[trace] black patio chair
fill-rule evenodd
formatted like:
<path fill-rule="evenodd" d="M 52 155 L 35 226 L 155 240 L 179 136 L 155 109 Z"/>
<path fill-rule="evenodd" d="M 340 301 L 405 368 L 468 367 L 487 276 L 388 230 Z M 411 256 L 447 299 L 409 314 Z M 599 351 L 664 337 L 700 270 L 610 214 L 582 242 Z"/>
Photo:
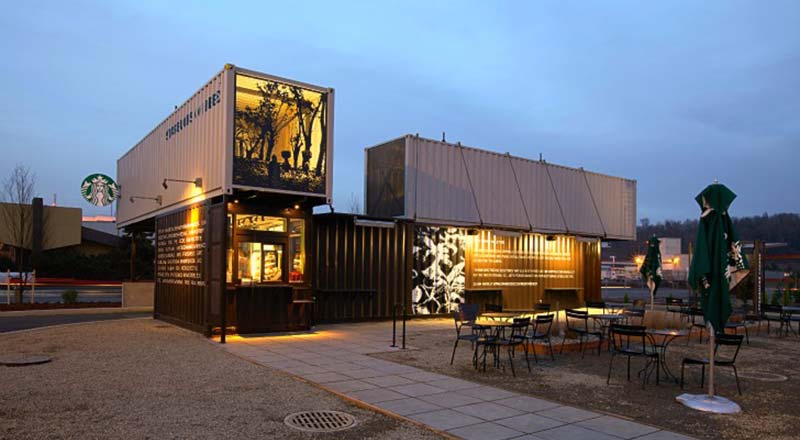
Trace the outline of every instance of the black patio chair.
<path fill-rule="evenodd" d="M 610 378 L 614 360 L 616 356 L 623 356 L 627 357 L 627 380 L 630 381 L 630 374 L 631 358 L 636 357 L 646 359 L 645 365 L 639 373 L 643 376 L 642 383 L 642 388 L 649 381 L 649 377 L 652 373 L 651 366 L 655 366 L 656 378 L 656 384 L 659 384 L 660 357 L 657 349 L 647 337 L 645 326 L 612 324 L 610 327 L 611 359 L 609 365 L 607 380 L 607 384 L 610 384 Z"/>
<path fill-rule="evenodd" d="M 766 321 L 767 325 L 767 334 L 770 334 L 771 323 L 776 321 L 779 325 L 779 335 L 783 335 L 783 330 L 786 323 L 785 314 L 781 305 L 763 304 L 761 310 L 761 321 Z M 761 325 L 759 321 L 759 328 L 758 332 L 760 333 L 761 329 Z"/>
<path fill-rule="evenodd" d="M 534 306 L 534 312 L 550 312 L 551 310 L 551 304 L 547 303 L 536 303 Z"/>
<path fill-rule="evenodd" d="M 728 367 L 732 368 L 735 376 L 738 394 L 742 394 L 737 370 L 735 362 L 741 347 L 744 336 L 740 335 L 731 335 L 720 333 L 715 337 L 714 363 L 718 367 Z M 680 382 L 682 390 L 684 386 L 684 370 L 686 365 L 700 365 L 702 368 L 700 386 L 704 386 L 705 373 L 706 365 L 709 365 L 709 358 L 684 358 L 681 367 L 681 377 Z M 730 347 L 734 350 L 732 356 L 723 357 L 719 357 L 719 351 L 720 347 Z"/>
<path fill-rule="evenodd" d="M 626 325 L 644 325 L 644 321 L 646 309 L 642 308 L 629 308 L 631 309 L 624 310 L 621 314 L 625 317 L 624 320 Z"/>
<path fill-rule="evenodd" d="M 589 337 L 593 336 L 597 337 L 599 341 L 598 348 L 598 355 L 600 355 L 602 343 L 604 339 L 604 331 L 591 330 L 589 329 L 588 312 L 574 309 L 565 309 L 566 319 L 567 333 L 571 332 L 577 334 L 579 338 L 581 355 L 582 359 L 584 356 L 584 341 L 588 342 Z M 561 346 L 560 353 L 563 353 L 563 350 L 566 339 L 566 334 Z"/>
<path fill-rule="evenodd" d="M 548 314 L 544 315 L 538 315 L 533 322 L 533 326 L 531 331 L 528 335 L 528 342 L 532 344 L 536 341 L 546 341 L 551 358 L 551 360 L 554 360 L 554 352 L 552 347 L 550 335 L 554 318 L 554 314 Z M 538 365 L 538 358 L 535 347 L 533 347 L 533 353 L 535 361 Z"/>
<path fill-rule="evenodd" d="M 514 353 L 517 347 L 523 346 L 526 362 L 529 372 L 531 371 L 529 361 L 527 343 L 526 345 L 528 329 L 530 322 L 530 318 L 515 318 L 511 326 L 509 326 L 510 331 L 508 337 L 501 336 L 493 341 L 487 343 L 484 347 L 482 364 L 484 372 L 486 369 L 486 361 L 487 349 L 492 350 L 496 356 L 495 359 L 499 364 L 500 350 L 506 349 L 509 364 L 512 372 L 512 376 L 516 377 L 514 365 Z"/>
<path fill-rule="evenodd" d="M 585 303 L 585 307 L 587 310 L 591 308 L 597 308 L 602 309 L 602 313 L 606 313 L 607 306 L 605 302 L 603 301 L 591 302 L 593 301 L 586 301 Z"/>
<path fill-rule="evenodd" d="M 784 310 L 784 318 L 786 322 L 787 334 L 791 331 L 800 336 L 800 313 L 791 311 Z M 798 330 L 796 331 L 792 328 L 792 323 L 798 323 Z M 793 307 L 798 307 L 800 304 L 792 304 Z"/>
<path fill-rule="evenodd" d="M 695 328 L 699 328 L 700 332 L 698 342 L 702 342 L 703 336 L 706 326 L 704 314 L 701 308 L 693 307 L 688 310 L 688 314 L 690 325 L 689 331 Z M 691 337 L 687 336 L 687 346 Z"/>
<path fill-rule="evenodd" d="M 743 309 L 735 309 L 731 315 L 728 322 L 725 324 L 724 331 L 733 330 L 734 334 L 738 334 L 739 329 L 743 329 L 745 336 L 745 341 L 749 346 L 749 333 L 747 325 L 746 315 L 746 311 Z"/>
<path fill-rule="evenodd" d="M 456 330 L 456 337 L 451 358 L 451 365 L 453 364 L 455 354 L 459 341 L 463 340 L 470 342 L 473 349 L 480 335 L 473 327 L 478 316 L 479 309 L 477 304 L 458 304 L 458 310 L 453 312 L 454 321 Z M 462 334 L 464 327 L 468 327 L 469 333 Z"/>
<path fill-rule="evenodd" d="M 673 318 L 677 314 L 681 319 L 684 310 L 684 306 L 683 299 L 679 298 L 666 298 L 666 310 Z"/>

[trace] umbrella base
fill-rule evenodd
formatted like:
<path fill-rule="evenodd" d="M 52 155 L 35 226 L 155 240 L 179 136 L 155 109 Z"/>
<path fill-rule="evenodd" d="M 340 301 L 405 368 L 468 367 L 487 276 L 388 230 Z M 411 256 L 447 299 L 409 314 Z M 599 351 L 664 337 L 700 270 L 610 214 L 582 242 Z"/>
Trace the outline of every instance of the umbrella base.
<path fill-rule="evenodd" d="M 718 414 L 735 414 L 741 412 L 741 407 L 736 403 L 726 398 L 718 396 L 714 396 L 710 398 L 707 394 L 691 394 L 685 393 L 676 397 L 676 400 L 687 407 L 700 411 Z"/>

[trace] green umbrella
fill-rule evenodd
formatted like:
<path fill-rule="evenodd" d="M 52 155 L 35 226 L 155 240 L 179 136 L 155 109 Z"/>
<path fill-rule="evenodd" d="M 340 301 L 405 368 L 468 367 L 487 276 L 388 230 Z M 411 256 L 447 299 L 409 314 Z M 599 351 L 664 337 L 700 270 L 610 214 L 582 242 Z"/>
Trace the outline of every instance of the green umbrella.
<path fill-rule="evenodd" d="M 731 190 L 716 182 L 707 187 L 695 198 L 701 209 L 701 216 L 689 273 L 689 282 L 692 288 L 701 293 L 701 303 L 705 321 L 709 328 L 709 387 L 707 395 L 695 395 L 683 394 L 677 397 L 678 401 L 691 408 L 717 413 L 735 413 L 741 410 L 736 403 L 714 394 L 714 340 L 717 333 L 723 333 L 725 325 L 731 313 L 730 290 L 748 274 L 747 263 L 741 251 L 741 245 L 728 213 L 728 209 L 736 196 Z"/>
<path fill-rule="evenodd" d="M 650 291 L 651 299 L 651 312 L 654 304 L 654 297 L 662 280 L 662 260 L 659 245 L 660 241 L 654 234 L 648 242 L 648 249 L 642 265 L 639 269 L 643 279 Z"/>
<path fill-rule="evenodd" d="M 702 212 L 689 273 L 689 282 L 692 288 L 702 293 L 701 302 L 706 322 L 711 323 L 717 332 L 722 332 L 731 312 L 730 290 L 747 274 L 747 262 L 741 251 L 741 245 L 727 210 L 737 196 L 724 185 L 716 183 L 707 187 L 695 198 Z"/>

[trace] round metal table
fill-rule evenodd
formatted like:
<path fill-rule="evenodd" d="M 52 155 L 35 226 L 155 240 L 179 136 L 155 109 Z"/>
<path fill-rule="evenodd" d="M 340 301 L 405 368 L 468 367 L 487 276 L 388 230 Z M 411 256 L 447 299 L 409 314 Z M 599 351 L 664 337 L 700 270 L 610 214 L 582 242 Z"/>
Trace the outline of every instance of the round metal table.
<path fill-rule="evenodd" d="M 680 380 L 669 370 L 666 360 L 666 353 L 668 345 L 674 340 L 679 337 L 687 336 L 690 333 L 685 329 L 647 329 L 646 332 L 657 351 L 659 356 L 659 364 L 661 365 L 661 369 L 664 373 L 666 378 L 673 379 L 676 383 Z M 659 343 L 657 338 L 661 338 Z"/>

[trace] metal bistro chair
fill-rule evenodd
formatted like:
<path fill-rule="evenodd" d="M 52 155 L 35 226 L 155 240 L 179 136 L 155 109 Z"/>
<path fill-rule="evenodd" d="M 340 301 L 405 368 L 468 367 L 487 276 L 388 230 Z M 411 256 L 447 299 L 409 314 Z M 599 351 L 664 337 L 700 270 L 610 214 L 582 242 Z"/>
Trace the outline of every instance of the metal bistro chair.
<path fill-rule="evenodd" d="M 693 307 L 688 310 L 688 314 L 690 325 L 689 329 L 690 331 L 695 328 L 699 328 L 700 332 L 698 342 L 702 342 L 703 335 L 706 327 L 705 319 L 704 314 L 701 308 Z M 687 337 L 687 346 L 690 339 L 690 334 Z"/>
<path fill-rule="evenodd" d="M 484 347 L 482 363 L 484 372 L 486 369 L 486 360 L 487 348 L 491 348 L 494 352 L 496 356 L 495 361 L 495 366 L 499 366 L 500 350 L 504 348 L 507 350 L 507 354 L 508 360 L 513 376 L 516 377 L 513 360 L 515 349 L 521 345 L 524 349 L 526 364 L 530 373 L 531 370 L 529 362 L 528 351 L 526 341 L 528 329 L 530 322 L 530 318 L 515 318 L 513 323 L 510 327 L 510 333 L 507 338 L 502 336 L 489 343 Z"/>
<path fill-rule="evenodd" d="M 644 325 L 644 321 L 646 310 L 645 308 L 629 308 L 631 309 L 624 310 L 621 314 L 625 317 L 624 320 L 626 325 Z M 637 322 L 633 322 L 635 319 Z"/>
<path fill-rule="evenodd" d="M 723 331 L 728 330 L 733 330 L 734 334 L 738 334 L 740 328 L 744 330 L 745 338 L 746 343 L 749 345 L 749 335 L 746 318 L 746 310 L 742 309 L 734 309 L 731 318 L 735 318 L 735 320 L 729 320 L 725 325 Z"/>
<path fill-rule="evenodd" d="M 792 331 L 800 337 L 800 313 L 791 311 L 784 310 L 784 318 L 786 322 L 787 332 Z M 792 323 L 794 322 L 798 323 L 798 329 L 796 332 L 792 327 Z M 794 304 L 791 306 L 796 307 L 800 306 L 799 304 Z"/>
<path fill-rule="evenodd" d="M 666 310 L 673 318 L 677 314 L 679 318 L 683 317 L 684 306 L 683 299 L 679 298 L 667 298 L 665 303 L 666 305 Z"/>
<path fill-rule="evenodd" d="M 586 301 L 585 306 L 586 312 L 589 313 L 591 309 L 601 309 L 600 313 L 605 314 L 607 313 L 607 305 L 605 301 L 598 301 L 594 302 L 590 301 Z M 593 329 L 597 330 L 598 323 L 595 319 L 592 323 Z M 601 324 L 601 330 L 606 330 L 602 326 Z"/>
<path fill-rule="evenodd" d="M 767 335 L 771 334 L 770 333 L 771 322 L 779 322 L 779 335 L 783 335 L 783 330 L 786 323 L 785 314 L 781 305 L 762 304 L 761 313 L 761 320 L 767 322 Z M 761 330 L 759 321 L 759 334 Z"/>
<path fill-rule="evenodd" d="M 596 302 L 586 301 L 585 304 L 586 311 L 588 312 L 588 309 L 593 308 L 598 308 L 602 310 L 601 314 L 606 312 L 607 307 L 606 302 L 602 301 Z"/>
<path fill-rule="evenodd" d="M 610 339 L 612 347 L 607 379 L 607 384 L 610 384 L 610 378 L 614 360 L 616 356 L 623 356 L 627 357 L 627 380 L 630 381 L 630 374 L 631 358 L 636 357 L 646 359 L 646 364 L 639 373 L 643 376 L 642 385 L 643 389 L 647 381 L 652 373 L 651 366 L 655 365 L 656 379 L 656 384 L 659 385 L 659 379 L 660 361 L 659 354 L 655 346 L 648 340 L 645 326 L 640 326 L 612 324 L 610 328 Z"/>
<path fill-rule="evenodd" d="M 539 315 L 535 317 L 532 330 L 528 337 L 528 342 L 532 344 L 536 341 L 541 340 L 547 342 L 548 349 L 552 360 L 554 360 L 554 352 L 552 346 L 550 335 L 554 318 L 554 314 L 548 314 L 544 315 Z M 535 347 L 532 349 L 535 361 L 538 365 L 538 358 Z"/>
<path fill-rule="evenodd" d="M 473 327 L 478 315 L 479 309 L 477 304 L 458 304 L 458 310 L 453 312 L 454 321 L 456 330 L 456 337 L 451 358 L 450 364 L 453 365 L 455 353 L 460 340 L 470 341 L 471 345 L 473 348 L 480 335 L 478 331 Z M 462 334 L 463 327 L 469 327 L 469 333 Z"/>
<path fill-rule="evenodd" d="M 720 333 L 716 335 L 715 343 L 714 360 L 715 366 L 722 367 L 732 367 L 736 381 L 738 394 L 742 394 L 737 370 L 735 364 L 736 359 L 740 350 L 742 342 L 744 338 L 742 335 L 731 335 Z M 705 371 L 706 365 L 709 365 L 709 359 L 705 358 L 684 358 L 681 367 L 681 377 L 680 382 L 682 390 L 684 385 L 684 369 L 686 365 L 701 365 L 702 369 L 700 386 L 704 387 Z M 732 356 L 724 358 L 717 357 L 720 346 L 735 347 L 735 350 Z"/>
<path fill-rule="evenodd" d="M 602 343 L 604 338 L 604 331 L 589 330 L 588 313 L 589 312 L 571 309 L 565 309 L 567 329 L 567 333 L 571 332 L 577 334 L 579 338 L 580 344 L 581 357 L 584 358 L 584 339 L 588 342 L 589 336 L 594 336 L 599 339 L 598 350 L 598 355 L 600 355 Z M 561 346 L 560 353 L 563 353 L 564 345 L 566 341 L 566 334 Z"/>

